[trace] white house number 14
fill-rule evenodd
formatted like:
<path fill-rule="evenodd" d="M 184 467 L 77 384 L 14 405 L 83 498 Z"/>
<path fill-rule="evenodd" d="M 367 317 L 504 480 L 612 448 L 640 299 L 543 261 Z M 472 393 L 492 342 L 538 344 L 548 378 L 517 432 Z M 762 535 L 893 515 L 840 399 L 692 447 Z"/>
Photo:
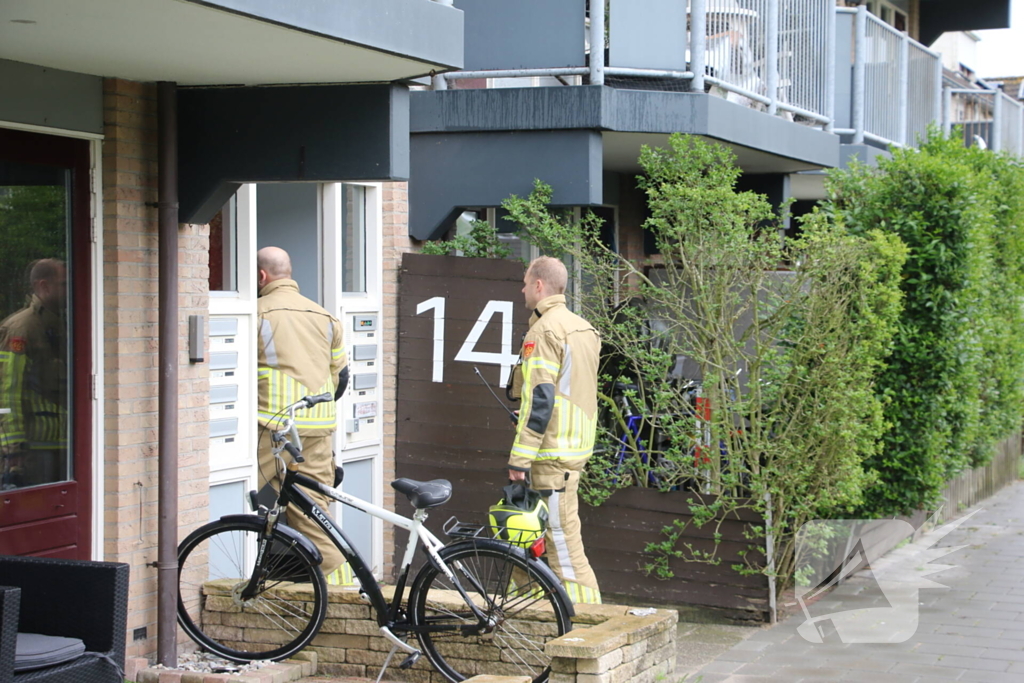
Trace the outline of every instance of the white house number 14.
<path fill-rule="evenodd" d="M 512 350 L 513 302 L 507 301 L 492 300 L 487 303 L 455 357 L 455 361 L 479 364 L 499 365 L 500 369 L 498 385 L 504 387 L 511 368 L 518 360 L 518 353 Z M 445 297 L 434 297 L 418 304 L 416 310 L 417 315 L 433 310 L 434 314 L 432 368 L 432 382 L 443 382 L 444 365 L 445 317 Z M 485 352 L 475 350 L 480 338 L 496 313 L 500 314 L 501 344 L 501 352 Z"/>

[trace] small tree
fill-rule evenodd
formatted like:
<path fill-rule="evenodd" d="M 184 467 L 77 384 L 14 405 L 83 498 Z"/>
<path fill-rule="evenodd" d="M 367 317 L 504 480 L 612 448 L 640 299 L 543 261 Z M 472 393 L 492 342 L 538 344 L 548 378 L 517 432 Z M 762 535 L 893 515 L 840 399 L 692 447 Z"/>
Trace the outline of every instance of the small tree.
<path fill-rule="evenodd" d="M 639 184 L 646 193 L 652 217 L 645 224 L 661 255 L 646 269 L 609 250 L 599 239 L 599 221 L 590 214 L 577 223 L 548 209 L 551 189 L 539 182 L 529 198 L 512 197 L 503 204 L 514 221 L 546 252 L 572 255 L 585 277 L 576 309 L 601 331 L 606 357 L 602 380 L 604 451 L 589 468 L 588 493 L 593 502 L 628 484 L 688 489 L 696 525 L 720 522 L 727 514 L 751 507 L 768 520 L 766 529 L 750 528 L 751 538 L 767 532 L 774 538 L 775 568 L 765 568 L 763 558 L 748 556 L 740 571 L 774 571 L 787 578 L 792 572 L 792 533 L 806 520 L 858 504 L 869 477 L 860 464 L 873 453 L 882 427 L 880 402 L 873 390 L 873 378 L 888 350 L 899 306 L 898 275 L 905 254 L 898 239 L 875 232 L 856 238 L 823 213 L 805 222 L 803 237 L 785 250 L 772 208 L 763 196 L 734 189 L 740 172 L 727 148 L 687 136 L 673 135 L 668 149 L 643 148 Z M 670 577 L 670 557 L 718 563 L 718 552 L 676 547 L 685 525 L 680 522 L 666 530 L 669 539 L 655 547 L 651 569 Z M 628 413 L 642 413 L 639 428 L 628 429 Z M 787 257 L 797 265 L 784 273 L 775 269 Z M 643 305 L 617 305 L 632 297 Z M 691 377 L 679 368 L 694 367 Z"/>

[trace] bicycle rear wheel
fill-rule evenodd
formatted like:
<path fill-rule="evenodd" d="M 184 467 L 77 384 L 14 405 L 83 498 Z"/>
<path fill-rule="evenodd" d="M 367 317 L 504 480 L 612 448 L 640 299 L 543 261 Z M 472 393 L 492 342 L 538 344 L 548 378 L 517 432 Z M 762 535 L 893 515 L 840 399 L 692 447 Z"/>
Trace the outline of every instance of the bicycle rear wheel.
<path fill-rule="evenodd" d="M 489 539 L 477 539 L 449 546 L 441 551 L 442 558 L 457 576 L 459 583 L 487 618 L 487 628 L 477 629 L 479 622 L 448 578 L 431 564 L 424 566 L 417 575 L 409 599 L 410 621 L 416 627 L 430 627 L 417 633 L 422 648 L 435 668 L 450 681 L 458 682 L 479 673 L 498 675 L 527 675 L 536 683 L 542 683 L 548 679 L 551 658 L 544 654 L 544 643 L 571 630 L 572 606 L 552 571 L 543 562 L 528 560 L 522 549 Z M 467 646 L 474 650 L 471 658 L 466 656 Z"/>
<path fill-rule="evenodd" d="M 263 531 L 263 521 L 253 517 L 228 521 L 215 521 L 196 530 L 178 547 L 179 585 L 178 621 L 190 638 L 210 652 L 233 661 L 280 660 L 298 652 L 316 635 L 326 614 L 327 604 L 326 582 L 314 557 L 297 542 L 276 529 L 263 563 L 266 574 L 253 597 L 245 599 L 240 595 L 253 574 L 258 541 Z"/>

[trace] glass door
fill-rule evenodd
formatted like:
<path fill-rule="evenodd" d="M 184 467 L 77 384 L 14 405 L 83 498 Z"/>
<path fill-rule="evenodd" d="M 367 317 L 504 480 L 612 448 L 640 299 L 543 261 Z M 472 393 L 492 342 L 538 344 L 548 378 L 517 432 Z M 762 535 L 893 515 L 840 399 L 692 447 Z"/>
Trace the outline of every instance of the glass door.
<path fill-rule="evenodd" d="M 0 272 L 5 274 L 0 283 L 0 554 L 35 555 L 89 559 L 90 549 L 91 394 L 89 143 L 81 140 L 0 129 Z"/>

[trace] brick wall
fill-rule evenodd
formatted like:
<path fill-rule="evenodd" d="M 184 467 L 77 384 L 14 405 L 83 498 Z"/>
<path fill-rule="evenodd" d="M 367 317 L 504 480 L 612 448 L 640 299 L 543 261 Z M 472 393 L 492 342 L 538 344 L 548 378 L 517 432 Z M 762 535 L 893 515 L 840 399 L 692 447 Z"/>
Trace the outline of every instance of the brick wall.
<path fill-rule="evenodd" d="M 104 82 L 103 203 L 103 252 L 104 436 L 104 556 L 107 561 L 122 561 L 131 565 L 128 629 L 128 656 L 146 656 L 155 652 L 157 570 L 149 565 L 157 560 L 157 448 L 158 354 L 157 303 L 157 210 L 146 204 L 157 201 L 156 86 L 111 78 Z M 187 349 L 187 316 L 208 313 L 208 226 L 182 226 L 179 231 L 180 324 L 179 335 L 179 506 L 182 536 L 207 517 L 208 468 L 207 365 L 189 365 Z M 133 631 L 145 626 L 147 638 L 134 642 Z"/>
<path fill-rule="evenodd" d="M 398 279 L 403 253 L 420 251 L 417 243 L 408 236 L 408 198 L 407 183 L 397 182 L 383 184 L 383 231 L 382 294 L 383 348 L 383 398 L 384 432 L 383 467 L 384 507 L 395 511 L 395 492 L 389 485 L 396 477 L 396 458 L 395 454 L 398 353 L 397 309 L 398 305 Z M 394 556 L 394 527 L 384 524 L 384 536 L 385 580 L 391 580 L 391 560 Z"/>

